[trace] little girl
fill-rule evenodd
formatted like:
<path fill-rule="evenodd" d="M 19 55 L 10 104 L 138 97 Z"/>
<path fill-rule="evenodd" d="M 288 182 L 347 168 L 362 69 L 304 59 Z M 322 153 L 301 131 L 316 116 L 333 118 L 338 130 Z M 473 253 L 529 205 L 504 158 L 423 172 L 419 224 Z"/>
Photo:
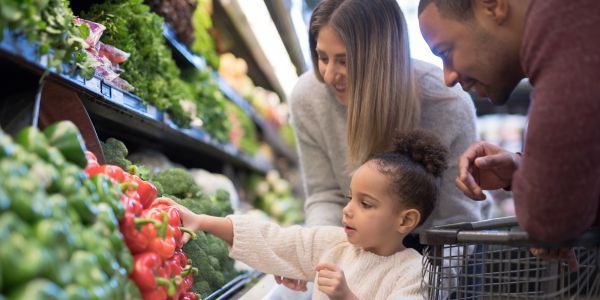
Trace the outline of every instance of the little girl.
<path fill-rule="evenodd" d="M 395 137 L 393 151 L 371 157 L 354 172 L 348 196 L 349 201 L 343 210 L 343 227 L 326 226 L 305 228 L 298 226 L 283 228 L 273 223 L 255 220 L 247 216 L 233 215 L 223 218 L 195 214 L 180 205 L 183 225 L 193 230 L 202 230 L 223 239 L 230 247 L 230 256 L 245 263 L 262 272 L 281 275 L 285 277 L 314 282 L 317 287 L 313 293 L 313 299 L 422 299 L 426 296 L 421 286 L 422 268 L 422 257 L 417 251 L 403 246 L 402 239 L 416 227 L 424 222 L 434 208 L 441 176 L 446 166 L 447 151 L 434 135 L 423 130 L 415 130 Z"/>

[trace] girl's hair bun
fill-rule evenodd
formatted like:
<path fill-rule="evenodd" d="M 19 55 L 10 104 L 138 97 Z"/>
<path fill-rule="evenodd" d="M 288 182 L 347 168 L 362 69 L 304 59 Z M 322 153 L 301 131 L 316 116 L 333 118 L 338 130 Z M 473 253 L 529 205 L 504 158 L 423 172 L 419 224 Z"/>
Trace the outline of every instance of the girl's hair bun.
<path fill-rule="evenodd" d="M 398 131 L 394 138 L 394 151 L 409 158 L 416 163 L 420 165 L 429 173 L 436 177 L 440 177 L 445 169 L 447 168 L 447 159 L 448 151 L 437 136 L 431 132 L 423 129 L 416 129 L 404 132 Z"/>

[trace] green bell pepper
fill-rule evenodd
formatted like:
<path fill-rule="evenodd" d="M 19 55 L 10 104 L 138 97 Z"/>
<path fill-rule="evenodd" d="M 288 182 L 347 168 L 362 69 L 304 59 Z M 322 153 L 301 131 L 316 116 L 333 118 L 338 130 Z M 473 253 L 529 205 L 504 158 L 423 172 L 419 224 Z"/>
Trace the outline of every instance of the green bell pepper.
<path fill-rule="evenodd" d="M 57 148 L 67 160 L 77 165 L 82 168 L 85 168 L 87 164 L 87 160 L 84 152 L 86 149 L 85 144 L 76 126 L 70 121 L 61 121 L 45 128 L 44 133 L 50 145 Z"/>
<path fill-rule="evenodd" d="M 51 215 L 53 219 L 68 221 L 65 223 L 69 224 L 68 219 L 68 203 L 66 198 L 61 194 L 53 194 L 48 197 L 46 201 L 51 211 Z"/>
<path fill-rule="evenodd" d="M 20 145 L 25 149 L 34 153 L 43 158 L 47 158 L 48 143 L 45 135 L 40 132 L 37 128 L 33 127 L 28 127 L 21 130 L 15 137 L 15 142 Z"/>
<path fill-rule="evenodd" d="M 99 195 L 100 201 L 109 204 L 112 208 L 118 220 L 122 219 L 125 213 L 125 209 L 122 203 L 121 198 L 121 192 L 119 187 L 113 184 L 107 176 L 102 174 L 96 174 L 89 180 L 94 184 L 96 193 Z"/>
<path fill-rule="evenodd" d="M 54 219 L 44 219 L 33 225 L 35 236 L 39 243 L 43 246 L 54 251 L 60 261 L 66 261 L 70 255 L 74 247 L 74 239 L 67 224 L 65 222 Z"/>
<path fill-rule="evenodd" d="M 51 147 L 47 149 L 47 161 L 57 167 L 60 167 L 64 165 L 66 161 L 65 159 L 59 150 Z"/>
<path fill-rule="evenodd" d="M 0 213 L 9 209 L 11 205 L 11 200 L 6 192 L 2 186 L 0 186 Z M 4 181 L 3 180 L 3 178 L 0 178 L 0 180 Z"/>
<path fill-rule="evenodd" d="M 35 182 L 45 190 L 55 185 L 55 184 L 59 179 L 59 174 L 55 166 L 41 160 L 39 160 L 31 165 L 26 176 L 28 180 Z"/>
<path fill-rule="evenodd" d="M 70 195 L 75 193 L 82 188 L 84 180 L 86 179 L 86 175 L 81 169 L 74 165 L 70 164 L 66 164 L 58 169 L 60 178 L 49 190 L 50 193 L 60 193 L 64 195 Z"/>
<path fill-rule="evenodd" d="M 74 284 L 70 284 L 65 287 L 65 292 L 68 300 L 87 300 L 91 299 L 91 296 L 89 292 L 86 288 Z"/>
<path fill-rule="evenodd" d="M 5 190 L 11 199 L 11 210 L 20 216 L 24 220 L 31 223 L 39 219 L 50 217 L 51 211 L 49 204 L 46 201 L 46 196 L 43 190 L 38 187 L 35 182 L 26 179 L 17 177 L 8 177 L 3 182 Z"/>
<path fill-rule="evenodd" d="M 41 159 L 34 153 L 29 151 L 18 145 L 15 145 L 14 160 L 14 162 L 18 163 L 22 165 L 29 166 Z"/>
<path fill-rule="evenodd" d="M 45 274 L 52 275 L 52 272 L 56 270 L 56 266 L 55 261 L 48 250 L 40 246 L 36 240 L 32 239 L 27 239 L 23 236 L 19 234 L 12 234 L 8 239 L 3 241 L 2 245 L 0 245 L 0 260 L 3 270 L 11 270 L 11 276 L 5 276 L 2 278 L 3 282 L 3 286 L 14 286 Z"/>
<path fill-rule="evenodd" d="M 75 193 L 71 195 L 67 198 L 69 205 L 75 209 L 81 220 L 82 224 L 90 224 L 94 222 L 97 212 L 97 207 L 93 204 L 90 196 L 86 189 L 78 189 Z"/>
<path fill-rule="evenodd" d="M 133 257 L 129 250 L 130 249 L 124 249 L 118 253 L 118 260 L 120 264 L 125 271 L 129 276 L 133 270 Z"/>
<path fill-rule="evenodd" d="M 32 236 L 32 231 L 29 224 L 26 223 L 22 220 L 14 213 L 10 211 L 6 211 L 0 215 L 0 241 L 6 241 L 12 235 Z"/>
<path fill-rule="evenodd" d="M 116 217 L 112 208 L 109 204 L 105 203 L 102 202 L 97 205 L 97 209 L 96 222 L 100 222 L 105 225 L 106 225 L 110 232 L 115 231 L 118 227 L 119 223 Z"/>
<path fill-rule="evenodd" d="M 99 264 L 98 259 L 94 253 L 88 251 L 78 250 L 73 253 L 71 257 L 70 264 L 72 267 L 73 273 L 78 275 L 74 279 L 75 283 L 79 284 L 81 286 L 88 288 L 94 287 L 98 284 L 103 283 L 108 281 L 108 278 L 104 272 L 99 268 Z"/>
<path fill-rule="evenodd" d="M 13 142 L 11 137 L 0 130 L 0 159 L 4 158 L 11 157 L 14 155 L 15 150 L 15 146 Z"/>
<path fill-rule="evenodd" d="M 64 291 L 64 290 L 54 283 L 46 279 L 39 278 L 28 282 L 21 286 L 14 288 L 12 293 L 9 293 L 8 300 L 30 300 L 34 299 L 55 300 L 67 300 L 67 296 Z"/>

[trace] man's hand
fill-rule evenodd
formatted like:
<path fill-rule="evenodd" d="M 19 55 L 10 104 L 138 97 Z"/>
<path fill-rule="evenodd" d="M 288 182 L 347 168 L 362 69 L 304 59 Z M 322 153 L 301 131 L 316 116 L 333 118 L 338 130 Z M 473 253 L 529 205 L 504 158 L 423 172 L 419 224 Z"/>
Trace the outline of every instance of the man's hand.
<path fill-rule="evenodd" d="M 307 289 L 307 282 L 303 280 L 300 280 L 292 279 L 280 276 L 274 275 L 275 280 L 277 284 L 282 284 L 286 287 L 292 290 L 297 291 L 306 291 Z"/>
<path fill-rule="evenodd" d="M 577 259 L 575 253 L 573 249 L 565 248 L 556 249 L 534 248 L 530 248 L 531 253 L 535 256 L 545 260 L 555 261 L 556 260 L 566 263 L 570 270 L 574 271 L 578 269 L 578 264 Z"/>
<path fill-rule="evenodd" d="M 470 145 L 460 157 L 458 165 L 459 173 L 455 181 L 456 186 L 467 196 L 475 200 L 483 200 L 487 198 L 482 191 L 497 189 L 509 186 L 511 183 L 513 174 L 517 169 L 521 160 L 520 156 L 505 150 L 498 146 L 488 143 L 479 141 Z"/>
<path fill-rule="evenodd" d="M 317 278 L 316 283 L 320 291 L 328 295 L 331 300 L 344 300 L 357 299 L 357 297 L 352 293 L 347 284 L 343 271 L 334 265 L 327 263 L 321 263 L 316 266 Z"/>

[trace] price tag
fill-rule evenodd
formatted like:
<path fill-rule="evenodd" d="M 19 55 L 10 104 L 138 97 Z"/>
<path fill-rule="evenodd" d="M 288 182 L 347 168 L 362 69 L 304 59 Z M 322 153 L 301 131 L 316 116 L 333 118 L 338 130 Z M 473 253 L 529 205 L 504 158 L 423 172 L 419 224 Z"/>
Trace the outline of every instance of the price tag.
<path fill-rule="evenodd" d="M 111 100 L 116 103 L 123 105 L 124 97 L 124 96 L 123 92 L 117 89 L 112 89 L 112 96 Z"/>
<path fill-rule="evenodd" d="M 102 93 L 101 92 L 100 88 L 101 82 L 98 78 L 94 77 L 92 79 L 88 80 L 86 80 L 85 85 L 86 87 L 94 92 L 98 93 Z"/>
<path fill-rule="evenodd" d="M 102 95 L 103 95 L 109 99 L 113 98 L 112 97 L 111 95 L 112 89 L 109 85 L 102 81 L 100 87 Z"/>
<path fill-rule="evenodd" d="M 155 106 L 147 105 L 147 114 L 148 114 L 154 119 L 159 119 L 158 115 L 158 111 Z"/>

